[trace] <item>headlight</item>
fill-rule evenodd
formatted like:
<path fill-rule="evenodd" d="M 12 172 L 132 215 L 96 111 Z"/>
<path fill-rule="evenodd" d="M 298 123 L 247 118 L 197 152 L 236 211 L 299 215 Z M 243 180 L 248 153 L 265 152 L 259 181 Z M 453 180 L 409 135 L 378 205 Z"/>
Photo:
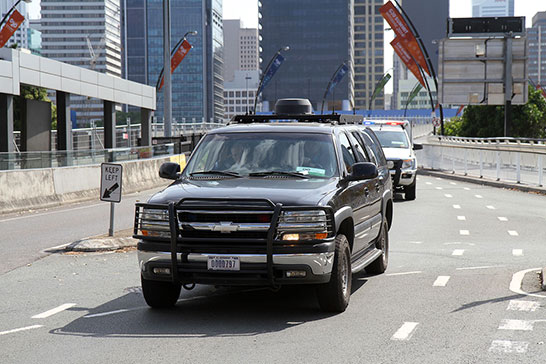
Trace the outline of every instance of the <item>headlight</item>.
<path fill-rule="evenodd" d="M 155 209 L 143 208 L 138 215 L 138 219 L 134 222 L 137 224 L 137 232 L 140 231 L 142 236 L 151 237 L 163 237 L 170 238 L 170 232 L 169 215 L 167 210 L 159 209 Z"/>
<path fill-rule="evenodd" d="M 414 169 L 415 167 L 415 159 L 405 159 L 407 160 L 403 160 L 402 167 L 400 168 L 405 169 Z"/>
<path fill-rule="evenodd" d="M 388 169 L 393 169 L 394 167 L 394 161 L 390 160 L 389 161 L 388 159 L 387 164 Z"/>
<path fill-rule="evenodd" d="M 307 210 L 305 211 L 284 211 L 279 218 L 278 229 L 279 235 L 281 235 L 283 240 L 287 241 L 308 240 L 320 240 L 325 239 L 330 235 L 331 225 L 325 210 Z"/>

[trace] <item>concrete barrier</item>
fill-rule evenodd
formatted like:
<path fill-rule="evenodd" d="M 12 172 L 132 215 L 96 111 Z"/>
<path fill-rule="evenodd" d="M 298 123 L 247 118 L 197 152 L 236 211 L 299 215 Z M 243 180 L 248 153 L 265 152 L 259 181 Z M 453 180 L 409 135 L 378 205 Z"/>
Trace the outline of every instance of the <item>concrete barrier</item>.
<path fill-rule="evenodd" d="M 88 200 L 99 199 L 100 179 L 100 165 L 83 166 L 37 169 L 0 171 L 0 214 L 10 213 L 32 209 L 52 207 L 61 204 Z M 162 186 L 167 186 L 171 181 L 160 178 L 158 172 L 161 164 L 175 159 L 184 166 L 185 158 L 177 158 L 172 156 L 152 159 L 120 162 L 123 166 L 123 177 L 122 194 L 126 194 Z"/>

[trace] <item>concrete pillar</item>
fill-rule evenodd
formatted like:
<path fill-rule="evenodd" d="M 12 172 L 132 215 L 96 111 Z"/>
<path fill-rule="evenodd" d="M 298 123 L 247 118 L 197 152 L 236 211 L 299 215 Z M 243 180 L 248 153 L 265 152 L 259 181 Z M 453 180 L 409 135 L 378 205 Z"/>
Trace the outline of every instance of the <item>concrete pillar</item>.
<path fill-rule="evenodd" d="M 0 93 L 0 152 L 7 152 L 12 153 L 15 149 L 14 141 L 13 140 L 14 136 L 13 131 L 14 131 L 13 110 L 14 107 L 13 96 L 11 95 Z"/>
<path fill-rule="evenodd" d="M 57 111 L 57 150 L 73 150 L 72 125 L 70 118 L 70 94 L 60 91 L 56 91 Z"/>
<path fill-rule="evenodd" d="M 109 149 L 116 147 L 116 128 L 115 130 L 116 122 L 116 118 L 115 103 L 110 101 L 104 100 L 104 148 Z"/>
<path fill-rule="evenodd" d="M 152 110 L 141 108 L 141 141 L 140 146 L 152 146 L 152 114 L 153 114 Z"/>

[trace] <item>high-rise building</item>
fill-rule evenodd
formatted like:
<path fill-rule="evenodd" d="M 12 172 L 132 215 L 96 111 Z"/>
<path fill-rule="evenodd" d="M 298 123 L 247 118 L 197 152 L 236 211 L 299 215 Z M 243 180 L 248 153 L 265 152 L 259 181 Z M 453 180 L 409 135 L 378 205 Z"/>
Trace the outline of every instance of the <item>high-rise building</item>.
<path fill-rule="evenodd" d="M 529 50 L 529 59 L 528 63 L 529 71 L 529 78 L 536 84 L 538 84 L 546 88 L 546 11 L 544 12 L 539 12 L 532 18 L 532 27 L 527 29 L 527 34 Z"/>
<path fill-rule="evenodd" d="M 27 5 L 25 2 L 20 2 L 16 8 L 18 12 L 25 17 L 25 21 L 21 24 L 17 30 L 8 41 L 5 46 L 9 48 L 11 46 L 16 43 L 18 48 L 28 48 L 28 37 L 29 19 Z M 14 1 L 12 0 L 0 0 L 0 19 L 2 19 L 8 11 L 13 7 Z"/>
<path fill-rule="evenodd" d="M 416 29 L 437 74 L 438 72 L 438 41 L 446 36 L 446 26 L 449 15 L 449 0 L 404 0 L 398 1 Z M 400 109 L 405 107 L 407 97 L 417 80 L 407 69 L 398 56 L 394 53 L 393 68 L 393 94 L 391 105 L 392 109 Z M 430 100 L 423 104 L 422 100 L 418 100 L 409 107 L 422 108 L 430 108 Z M 437 95 L 432 79 L 429 79 L 429 85 L 432 89 L 433 95 Z M 402 88 L 401 83 L 402 80 L 411 80 L 408 82 L 404 82 Z"/>
<path fill-rule="evenodd" d="M 191 35 L 186 39 L 193 47 L 172 75 L 172 114 L 174 122 L 197 122 L 223 119 L 224 113 L 223 90 L 223 66 L 224 60 L 223 47 L 222 1 L 218 0 L 194 0 L 190 1 L 171 1 L 171 50 L 188 31 L 197 31 L 198 35 Z M 163 0 L 121 0 L 123 21 L 122 32 L 126 46 L 123 53 L 124 59 L 124 76 L 128 79 L 155 86 L 163 66 Z M 163 92 L 159 91 L 158 96 L 157 109 L 155 114 L 160 121 L 163 117 Z"/>
<path fill-rule="evenodd" d="M 289 46 L 290 50 L 283 53 L 285 61 L 263 92 L 263 100 L 268 102 L 271 109 L 278 98 L 301 97 L 310 99 L 315 110 L 320 110 L 324 92 L 333 74 L 342 63 L 346 62 L 349 68 L 348 73 L 327 99 L 337 110 L 344 106 L 348 109 L 350 104 L 354 104 L 354 71 L 353 67 L 354 51 L 354 25 L 353 20 L 354 0 L 268 0 L 259 3 L 260 21 L 261 72 L 264 72 L 268 63 L 280 48 Z"/>
<path fill-rule="evenodd" d="M 41 55 L 41 36 L 40 27 L 41 19 L 30 19 L 29 23 L 29 27 L 27 33 L 28 44 L 28 48 L 31 52 L 33 54 L 37 55 Z"/>
<path fill-rule="evenodd" d="M 383 5 L 384 0 L 354 0 L 354 66 L 355 74 L 354 78 L 355 86 L 355 107 L 358 109 L 367 109 L 370 105 L 370 100 L 378 81 L 382 78 L 384 71 L 384 24 L 382 16 L 379 12 L 379 8 Z M 384 92 L 377 96 L 371 105 L 372 109 L 384 109 Z"/>
<path fill-rule="evenodd" d="M 240 20 L 224 20 L 224 82 L 230 82 L 234 80 L 236 70 L 247 71 L 259 70 L 259 52 L 258 29 L 254 28 L 242 28 Z"/>
<path fill-rule="evenodd" d="M 42 56 L 119 77 L 121 76 L 120 6 L 118 0 L 77 1 L 67 2 L 56 0 L 41 0 L 41 20 L 40 29 L 42 33 Z M 101 100 L 87 98 L 71 94 L 70 98 L 72 110 L 76 111 L 78 125 L 86 125 L 93 120 L 101 120 L 103 116 L 103 105 Z"/>
<path fill-rule="evenodd" d="M 472 0 L 472 17 L 489 17 L 510 16 L 514 16 L 514 0 Z"/>
<path fill-rule="evenodd" d="M 224 83 L 224 104 L 225 102 L 224 118 L 227 120 L 231 119 L 234 115 L 249 113 L 253 112 L 254 108 L 255 95 L 259 82 L 259 70 L 247 71 L 235 70 L 233 80 Z M 257 104 L 256 110 L 261 112 L 261 104 Z"/>

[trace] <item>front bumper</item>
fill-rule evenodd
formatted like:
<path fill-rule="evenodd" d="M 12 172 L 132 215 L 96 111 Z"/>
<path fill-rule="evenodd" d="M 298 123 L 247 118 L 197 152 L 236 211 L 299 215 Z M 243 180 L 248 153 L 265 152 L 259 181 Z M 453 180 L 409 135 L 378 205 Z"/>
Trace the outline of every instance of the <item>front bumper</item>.
<path fill-rule="evenodd" d="M 251 285 L 255 286 L 271 284 L 267 274 L 267 254 L 225 254 L 191 253 L 187 254 L 177 253 L 177 261 L 185 263 L 177 265 L 179 281 L 183 284 L 196 283 L 200 284 Z M 329 252 L 286 254 L 272 254 L 273 272 L 276 284 L 308 284 L 325 283 L 330 280 L 334 258 L 334 251 Z M 171 268 L 171 252 L 153 251 L 142 251 L 138 250 L 139 264 L 142 276 L 146 279 L 153 280 L 172 281 L 172 274 L 154 274 L 154 268 Z M 207 271 L 208 256 L 238 257 L 240 262 L 240 271 Z M 286 271 L 306 271 L 305 277 L 287 277 Z"/>
<path fill-rule="evenodd" d="M 417 170 L 415 169 L 391 169 L 390 173 L 394 188 L 407 186 L 412 185 L 415 181 Z"/>

